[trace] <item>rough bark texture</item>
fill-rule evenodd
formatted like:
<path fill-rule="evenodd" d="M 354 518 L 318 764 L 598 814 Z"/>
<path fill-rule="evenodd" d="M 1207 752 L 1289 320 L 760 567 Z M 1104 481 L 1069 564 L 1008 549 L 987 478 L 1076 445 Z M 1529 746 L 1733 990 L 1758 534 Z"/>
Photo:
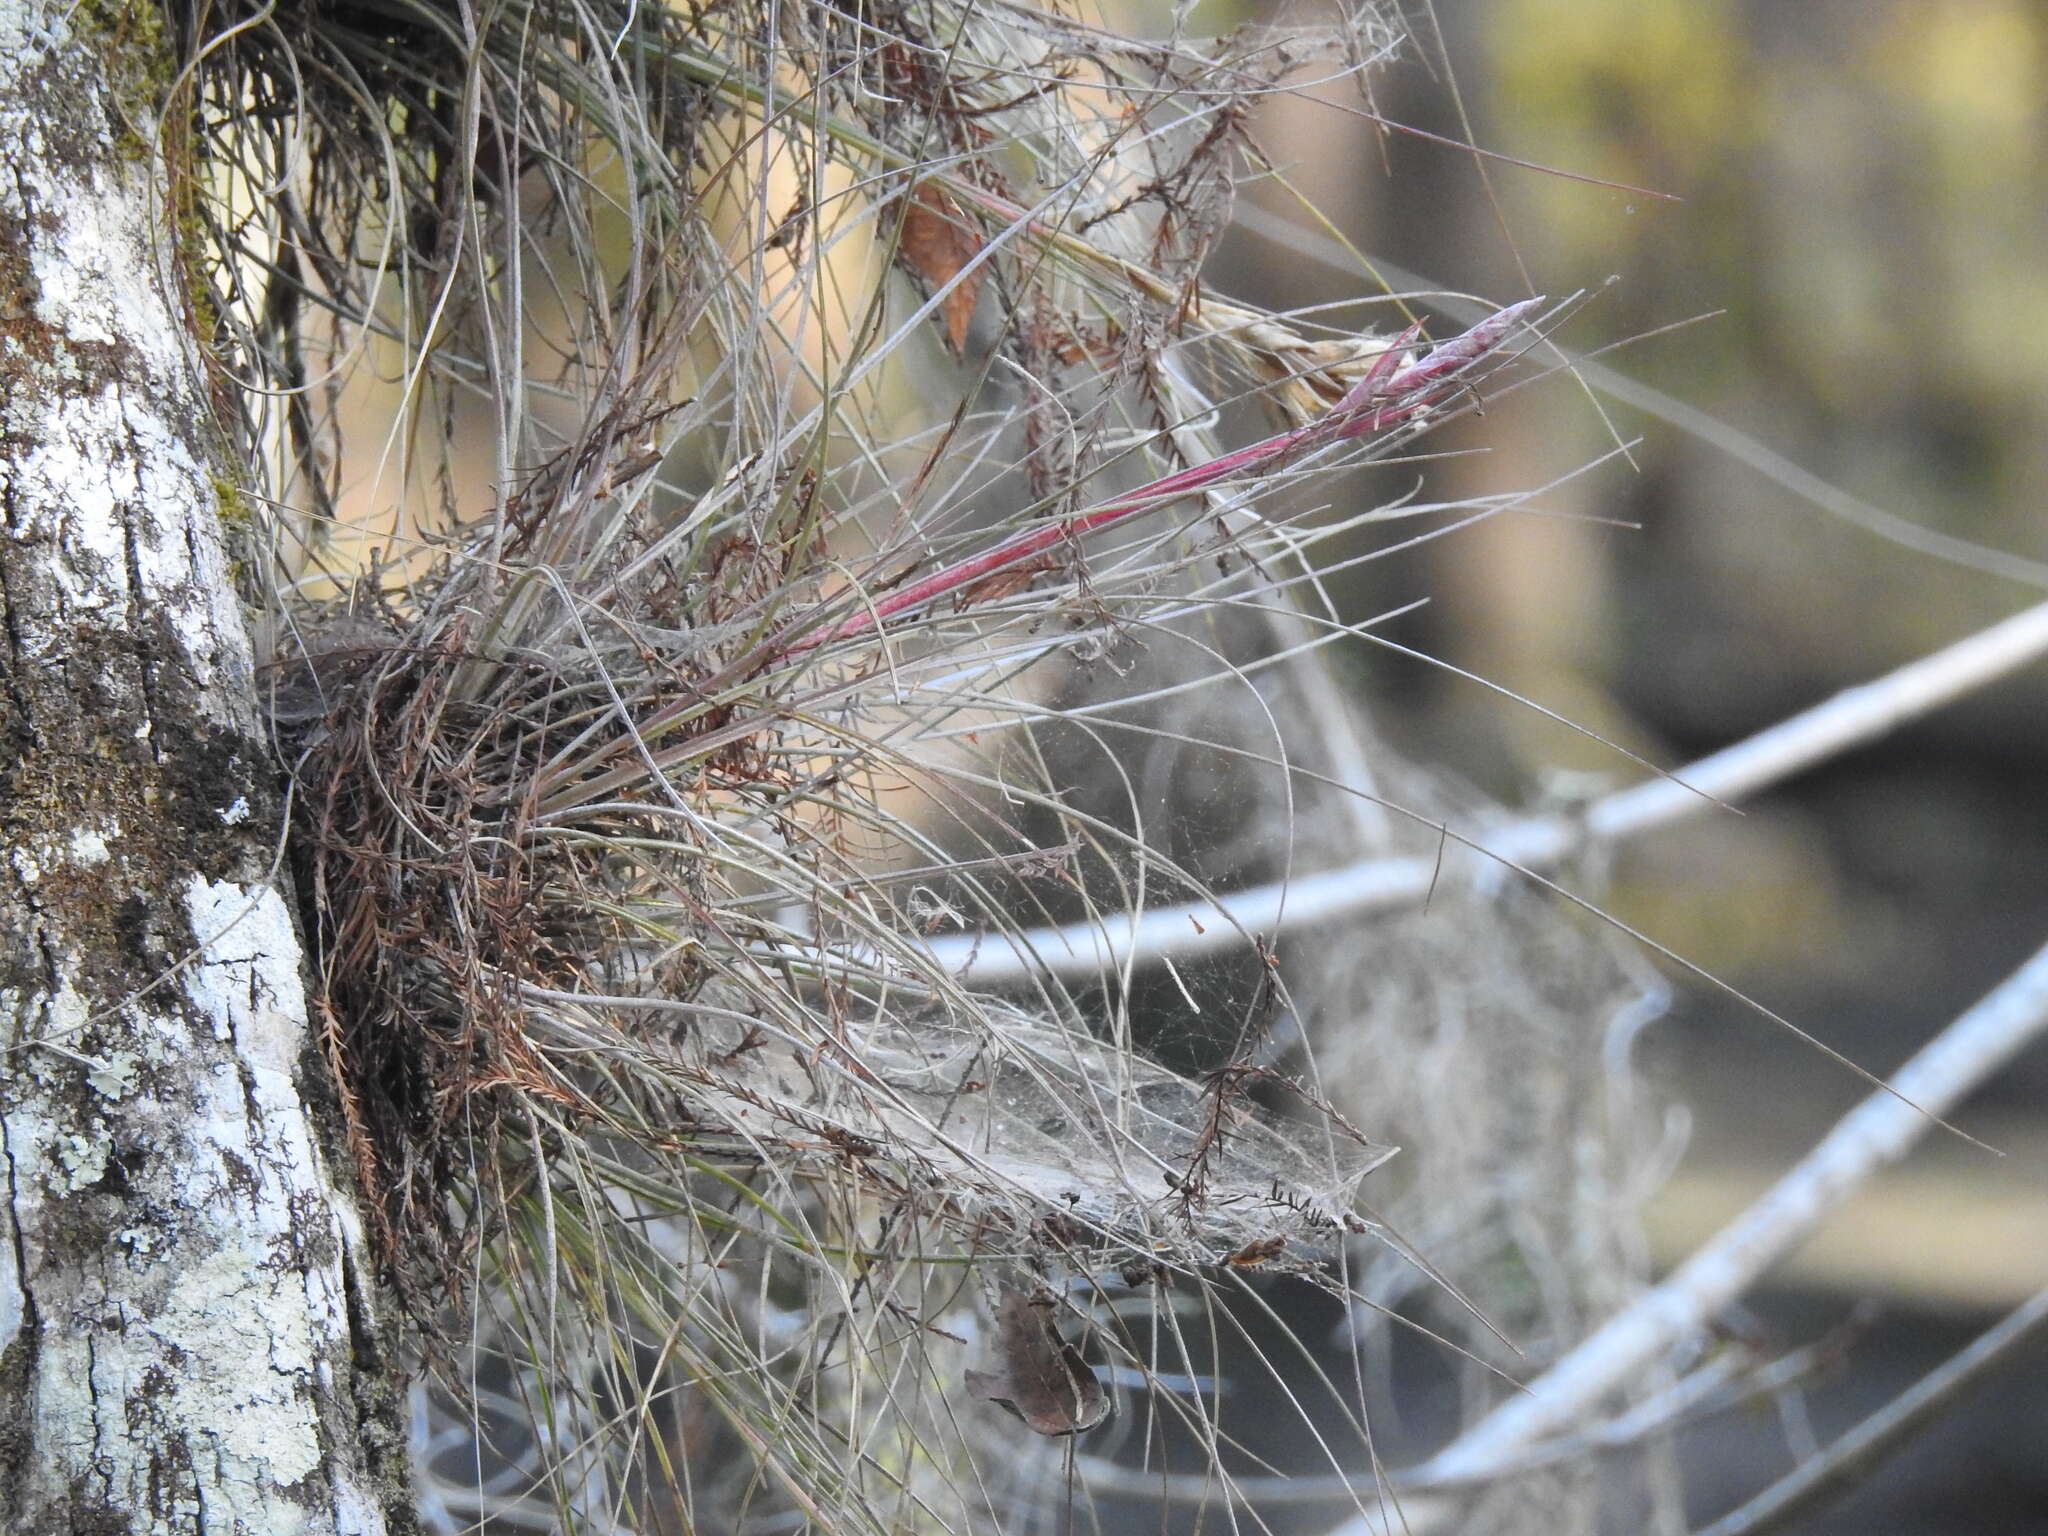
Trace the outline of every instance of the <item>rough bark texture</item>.
<path fill-rule="evenodd" d="M 331 1178 L 306 1095 L 316 1081 L 295 927 L 274 873 L 278 810 L 270 758 L 256 729 L 248 645 L 223 555 L 200 374 L 166 262 L 147 97 L 161 70 L 152 12 L 0 0 L 0 782 L 0 1520 L 7 1533 L 380 1532 L 408 1526 L 399 1390 L 378 1347 L 351 1209 Z"/>

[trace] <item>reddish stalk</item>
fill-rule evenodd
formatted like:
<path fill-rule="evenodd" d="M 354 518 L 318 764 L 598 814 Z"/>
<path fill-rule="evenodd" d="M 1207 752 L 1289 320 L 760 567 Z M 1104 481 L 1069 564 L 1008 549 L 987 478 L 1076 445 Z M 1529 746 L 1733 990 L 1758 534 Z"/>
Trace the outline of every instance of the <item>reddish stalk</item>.
<path fill-rule="evenodd" d="M 1033 557 L 1062 540 L 1071 539 L 1180 498 L 1242 473 L 1271 473 L 1309 450 L 1396 427 L 1442 396 L 1456 376 L 1498 346 L 1543 299 L 1535 297 L 1506 307 L 1396 372 L 1399 355 L 1420 331 L 1414 326 L 1393 341 L 1356 385 L 1320 419 L 1146 484 L 1135 491 L 1075 515 L 1022 530 L 992 546 L 892 592 L 839 622 L 787 641 L 771 654 L 769 661 L 779 661 L 825 644 L 856 636 L 892 618 Z"/>

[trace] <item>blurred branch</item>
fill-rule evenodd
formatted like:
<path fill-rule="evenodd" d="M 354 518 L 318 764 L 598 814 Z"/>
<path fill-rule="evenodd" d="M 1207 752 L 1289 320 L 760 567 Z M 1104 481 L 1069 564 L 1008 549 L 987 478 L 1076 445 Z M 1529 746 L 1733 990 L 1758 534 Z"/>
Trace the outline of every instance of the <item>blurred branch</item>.
<path fill-rule="evenodd" d="M 1898 1071 L 1885 1090 L 1869 1095 L 1764 1196 L 1662 1282 L 1619 1313 L 1528 1387 L 1415 1471 L 1416 1481 L 1463 1481 L 1517 1460 L 1526 1447 L 1569 1430 L 1592 1414 L 1602 1400 L 1692 1335 L 1842 1204 L 1870 1176 L 1902 1155 L 1941 1116 L 2048 1026 L 2048 947 L 2044 947 L 1990 994 L 1953 1022 Z M 1364 1536 L 1370 1527 L 1355 1522 L 1340 1529 L 1339 1536 Z"/>
<path fill-rule="evenodd" d="M 2048 1288 L 2044 1288 L 1913 1386 L 1851 1429 L 1819 1455 L 1809 1458 L 1745 1504 L 1713 1523 L 1697 1536 L 1759 1536 L 1777 1530 L 1862 1475 L 1952 1406 L 1956 1399 L 2014 1360 L 2018 1351 L 2048 1328 Z"/>
<path fill-rule="evenodd" d="M 1770 1360 L 1760 1360 L 1748 1349 L 1724 1349 L 1668 1387 L 1619 1414 L 1533 1446 L 1478 1478 L 1443 1479 L 1419 1469 L 1388 1472 L 1384 1475 L 1327 1473 L 1299 1475 L 1259 1474 L 1224 1476 L 1213 1469 L 1192 1472 L 1128 1467 L 1102 1455 L 1080 1459 L 1081 1474 L 1092 1494 L 1158 1498 L 1197 1504 L 1227 1496 L 1239 1506 L 1257 1508 L 1351 1502 L 1387 1491 L 1397 1495 L 1446 1492 L 1531 1472 L 1594 1455 L 1626 1450 L 1722 1413 L 1786 1391 L 1838 1359 L 1845 1346 L 1833 1337 Z"/>
<path fill-rule="evenodd" d="M 1859 685 L 1671 775 L 1606 795 L 1575 815 L 1525 819 L 1473 838 L 1442 828 L 1444 838 L 1522 872 L 1549 870 L 1580 850 L 1622 840 L 1737 801 L 1910 722 L 2048 654 L 2048 603 L 2040 604 L 1870 683 Z M 1369 860 L 1331 871 L 1132 915 L 1118 928 L 1093 920 L 1008 934 L 980 933 L 935 937 L 926 942 L 939 964 L 973 986 L 993 986 L 1045 973 L 1075 979 L 1095 978 L 1131 964 L 1190 959 L 1242 946 L 1255 934 L 1269 940 L 1283 931 L 1421 906 L 1444 873 L 1441 858 L 1420 856 Z"/>

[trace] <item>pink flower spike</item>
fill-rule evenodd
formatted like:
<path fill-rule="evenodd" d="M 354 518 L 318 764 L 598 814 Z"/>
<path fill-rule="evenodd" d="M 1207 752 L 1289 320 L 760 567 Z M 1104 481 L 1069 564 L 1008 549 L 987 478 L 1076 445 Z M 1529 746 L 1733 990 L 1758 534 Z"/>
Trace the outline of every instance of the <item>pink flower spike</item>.
<path fill-rule="evenodd" d="M 1367 372 L 1332 408 L 1331 417 L 1348 417 L 1362 410 L 1386 393 L 1385 386 L 1399 368 L 1403 354 L 1422 333 L 1422 325 L 1418 322 L 1407 327 L 1378 354 Z"/>
<path fill-rule="evenodd" d="M 1431 386 L 1461 371 L 1494 349 L 1527 316 L 1546 301 L 1538 295 L 1503 308 L 1459 335 L 1437 346 L 1410 367 L 1402 371 L 1388 384 L 1386 394 L 1397 398 Z"/>
<path fill-rule="evenodd" d="M 1397 372 L 1399 358 L 1421 330 L 1412 325 L 1375 359 L 1365 375 L 1322 418 L 1153 481 L 1135 491 L 1070 517 L 1021 529 L 987 549 L 880 596 L 871 605 L 837 622 L 789 639 L 768 651 L 772 662 L 872 630 L 889 619 L 1040 554 L 1057 542 L 1081 536 L 1245 472 L 1278 468 L 1305 451 L 1391 427 L 1408 419 L 1435 398 L 1441 384 L 1491 351 L 1544 300 L 1538 296 L 1504 308 Z"/>

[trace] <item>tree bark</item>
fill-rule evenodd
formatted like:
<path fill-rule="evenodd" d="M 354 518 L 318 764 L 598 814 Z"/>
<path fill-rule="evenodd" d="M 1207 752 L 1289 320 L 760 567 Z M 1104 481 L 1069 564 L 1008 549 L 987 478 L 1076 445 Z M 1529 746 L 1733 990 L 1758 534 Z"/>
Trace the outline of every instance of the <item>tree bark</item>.
<path fill-rule="evenodd" d="M 377 1325 L 360 1229 L 325 1150 L 297 931 L 279 877 L 276 771 L 257 724 L 249 647 L 223 551 L 203 376 L 170 266 L 149 86 L 168 77 L 155 12 L 100 0 L 70 6 L 0 0 L 0 717 L 0 1421 L 0 1528 L 10 1533 L 375 1532 L 411 1529 L 398 1360 Z"/>

